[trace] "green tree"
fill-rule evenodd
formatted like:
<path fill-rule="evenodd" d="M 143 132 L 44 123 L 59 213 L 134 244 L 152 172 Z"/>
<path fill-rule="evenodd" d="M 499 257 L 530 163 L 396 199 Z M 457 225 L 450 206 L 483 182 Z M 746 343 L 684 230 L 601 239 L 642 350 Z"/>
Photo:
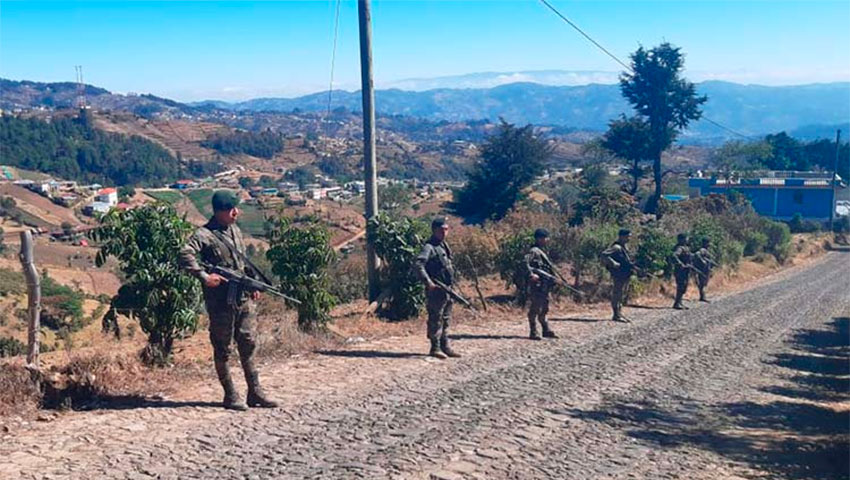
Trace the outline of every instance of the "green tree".
<path fill-rule="evenodd" d="M 329 268 L 335 260 L 335 253 L 330 244 L 330 235 L 326 227 L 314 219 L 308 219 L 295 226 L 288 217 L 280 217 L 270 235 L 270 247 L 266 254 L 271 266 L 272 272 L 280 278 L 282 292 L 299 300 L 301 304 L 297 306 L 299 327 L 302 331 L 313 332 L 324 328 L 331 319 L 329 313 L 338 300 L 330 292 Z"/>
<path fill-rule="evenodd" d="M 392 183 L 382 188 L 378 189 L 378 201 L 379 209 L 388 212 L 392 214 L 396 214 L 404 210 L 410 206 L 412 201 L 412 188 L 402 183 Z"/>
<path fill-rule="evenodd" d="M 629 192 L 633 197 L 637 193 L 639 181 L 646 173 L 642 163 L 652 158 L 652 138 L 649 125 L 642 117 L 627 117 L 623 115 L 618 119 L 610 122 L 608 131 L 604 135 L 600 145 L 617 157 L 628 162 L 630 166 L 628 173 L 632 178 L 632 182 L 629 188 Z"/>
<path fill-rule="evenodd" d="M 492 219 L 499 220 L 523 197 L 523 190 L 530 185 L 537 176 L 543 173 L 545 164 L 551 156 L 552 148 L 545 140 L 536 136 L 531 125 L 519 128 L 502 120 L 498 133 L 488 138 L 481 150 L 481 159 L 469 174 L 464 188 L 456 192 L 454 207 L 460 215 L 478 220 Z"/>
<path fill-rule="evenodd" d="M 648 50 L 641 47 L 631 55 L 631 71 L 621 75 L 620 84 L 623 96 L 630 102 L 640 118 L 648 123 L 651 136 L 650 152 L 653 163 L 655 190 L 647 205 L 648 212 L 655 212 L 662 193 L 662 173 L 661 154 L 674 142 L 678 135 L 691 121 L 699 119 L 702 115 L 701 105 L 706 102 L 707 97 L 697 95 L 695 85 L 682 77 L 684 66 L 684 56 L 678 48 L 666 42 L 658 46 Z"/>
<path fill-rule="evenodd" d="M 767 141 L 753 142 L 731 141 L 726 143 L 713 152 L 712 159 L 722 177 L 728 180 L 741 173 L 754 170 L 771 164 L 773 155 L 771 146 Z"/>
<path fill-rule="evenodd" d="M 178 253 L 195 227 L 180 217 L 171 205 L 158 202 L 127 210 L 112 210 L 102 217 L 100 227 L 93 231 L 93 238 L 100 243 L 100 249 L 96 257 L 96 266 L 102 266 L 111 255 L 117 259 L 126 280 L 112 300 L 104 322 L 115 318 L 118 313 L 128 314 L 138 319 L 142 330 L 148 334 L 148 345 L 142 353 L 142 357 L 147 363 L 164 364 L 170 359 L 174 340 L 196 330 L 202 292 L 198 281 L 185 273 L 178 264 Z"/>
<path fill-rule="evenodd" d="M 392 320 L 400 320 L 416 316 L 424 304 L 424 287 L 412 268 L 415 259 L 429 235 L 429 228 L 423 221 L 409 218 L 394 220 L 385 212 L 381 212 L 368 223 L 369 234 L 375 241 L 375 252 L 381 260 L 380 281 L 382 293 L 386 296 L 386 301 L 379 305 L 378 314 Z"/>
<path fill-rule="evenodd" d="M 525 268 L 525 256 L 530 248 L 534 243 L 533 231 L 528 228 L 502 239 L 499 245 L 499 250 L 495 260 L 495 264 L 501 279 L 506 282 L 506 287 L 515 286 L 515 299 L 518 305 L 524 305 L 527 300 L 527 294 L 528 274 Z"/>

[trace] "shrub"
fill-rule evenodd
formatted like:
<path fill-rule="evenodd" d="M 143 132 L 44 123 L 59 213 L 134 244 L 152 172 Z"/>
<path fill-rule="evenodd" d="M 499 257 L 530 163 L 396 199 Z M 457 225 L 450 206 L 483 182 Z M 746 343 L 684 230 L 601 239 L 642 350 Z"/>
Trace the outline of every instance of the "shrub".
<path fill-rule="evenodd" d="M 148 345 L 142 353 L 143 361 L 153 364 L 166 364 L 170 358 L 174 340 L 196 330 L 202 294 L 199 282 L 182 270 L 178 262 L 178 255 L 186 240 L 193 230 L 193 226 L 178 215 L 173 206 L 159 202 L 127 210 L 114 209 L 102 217 L 100 228 L 93 230 L 93 237 L 102 244 L 96 258 L 96 266 L 102 267 L 109 256 L 116 256 L 126 280 L 110 303 L 110 309 L 104 317 L 104 323 L 119 313 L 132 312 L 133 317 L 137 318 L 143 331 L 148 334 Z"/>
<path fill-rule="evenodd" d="M 743 253 L 744 256 L 752 256 L 763 251 L 768 241 L 767 235 L 761 231 L 753 230 L 746 230 L 743 235 L 744 244 Z"/>
<path fill-rule="evenodd" d="M 497 272 L 496 263 L 499 252 L 499 245 L 494 234 L 476 226 L 460 226 L 452 229 L 450 243 L 453 248 L 454 265 L 457 273 L 462 277 L 469 278 L 490 274 Z"/>
<path fill-rule="evenodd" d="M 330 268 L 330 275 L 333 280 L 329 285 L 329 292 L 341 302 L 345 303 L 360 299 L 368 298 L 368 286 L 367 269 L 365 256 L 359 255 L 357 256 L 349 256 L 338 259 Z"/>
<path fill-rule="evenodd" d="M 22 273 L 3 268 L 0 268 L 0 297 L 4 297 L 10 295 L 16 295 L 24 293 L 26 290 L 26 282 L 22 274 Z"/>
<path fill-rule="evenodd" d="M 338 300 L 329 291 L 330 279 L 327 272 L 335 257 L 335 253 L 330 244 L 330 234 L 325 226 L 314 220 L 300 223 L 296 228 L 287 217 L 281 217 L 271 235 L 269 249 L 266 255 L 272 266 L 272 270 L 281 280 L 283 292 L 299 300 L 301 304 L 297 305 L 299 329 L 310 332 L 323 328 L 331 319 L 329 313 Z"/>
<path fill-rule="evenodd" d="M 710 242 L 710 253 L 715 262 L 721 265 L 733 265 L 737 264 L 741 256 L 737 242 L 731 239 L 730 236 L 718 220 L 714 217 L 700 217 L 693 225 L 690 231 L 690 245 L 693 253 L 697 251 L 702 247 L 702 241 L 707 238 Z"/>
<path fill-rule="evenodd" d="M 517 302 L 521 305 L 525 304 L 527 291 L 527 273 L 524 267 L 524 258 L 534 241 L 533 234 L 531 230 L 526 229 L 504 238 L 499 245 L 499 250 L 495 263 L 501 279 L 506 282 L 506 287 L 514 286 L 517 289 L 515 294 Z"/>
<path fill-rule="evenodd" d="M 676 241 L 674 237 L 657 228 L 646 228 L 640 234 L 638 240 L 638 244 L 635 255 L 635 261 L 638 267 L 649 273 L 652 273 L 664 270 L 665 274 L 670 274 L 668 259 L 672 254 L 676 244 Z"/>
<path fill-rule="evenodd" d="M 767 240 L 765 247 L 765 251 L 774 255 L 779 262 L 784 262 L 789 256 L 791 244 L 791 235 L 789 226 L 784 223 L 765 219 L 763 225 L 763 231 L 766 236 Z"/>
<path fill-rule="evenodd" d="M 9 337 L 0 337 L 0 358 L 16 356 L 25 354 L 27 350 L 26 345 L 15 338 Z"/>
<path fill-rule="evenodd" d="M 817 222 L 803 219 L 801 213 L 795 213 L 788 223 L 791 233 L 811 233 L 820 231 L 821 225 Z"/>
<path fill-rule="evenodd" d="M 379 273 L 382 293 L 386 292 L 386 301 L 379 306 L 378 314 L 391 320 L 401 320 L 416 316 L 424 304 L 424 287 L 412 267 L 415 259 L 430 233 L 429 226 L 420 220 L 408 218 L 393 220 L 382 211 L 368 223 L 367 227 L 375 242 L 375 252 L 382 261 L 382 267 Z"/>
<path fill-rule="evenodd" d="M 618 226 L 614 224 L 601 224 L 582 227 L 577 231 L 576 240 L 572 247 L 568 249 L 567 256 L 572 265 L 576 285 L 580 285 L 584 276 L 590 275 L 596 283 L 601 283 L 605 274 L 605 270 L 599 259 L 600 254 L 617 239 Z"/>

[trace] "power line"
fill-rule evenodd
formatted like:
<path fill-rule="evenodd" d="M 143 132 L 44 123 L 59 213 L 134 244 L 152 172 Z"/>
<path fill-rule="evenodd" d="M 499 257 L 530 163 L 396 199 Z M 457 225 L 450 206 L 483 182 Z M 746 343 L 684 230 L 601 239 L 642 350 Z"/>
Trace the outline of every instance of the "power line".
<path fill-rule="evenodd" d="M 339 23 L 341 0 L 337 0 L 336 5 L 335 14 L 334 31 L 332 53 L 328 94 L 327 117 L 329 117 L 331 112 L 331 106 L 333 89 L 333 85 L 335 65 L 335 59 L 337 46 Z"/>
<path fill-rule="evenodd" d="M 628 65 L 594 39 L 576 24 L 570 20 L 546 0 L 540 0 L 540 2 L 551 10 L 555 14 L 589 41 L 604 53 L 626 69 L 630 73 L 634 74 L 634 70 Z M 749 136 L 736 131 L 717 122 L 705 116 L 700 118 L 721 129 L 743 138 L 753 138 Z"/>

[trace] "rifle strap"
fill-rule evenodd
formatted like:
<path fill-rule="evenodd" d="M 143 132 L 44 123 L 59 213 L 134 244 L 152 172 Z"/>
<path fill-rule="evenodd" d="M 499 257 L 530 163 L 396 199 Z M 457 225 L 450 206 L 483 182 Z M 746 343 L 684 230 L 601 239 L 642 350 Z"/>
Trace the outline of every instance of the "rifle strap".
<path fill-rule="evenodd" d="M 238 257 L 247 265 L 254 270 L 257 275 L 259 275 L 264 282 L 270 285 L 274 285 L 266 276 L 246 255 L 241 252 L 233 242 L 227 239 L 220 231 L 214 230 L 207 228 L 231 253 L 234 259 Z"/>

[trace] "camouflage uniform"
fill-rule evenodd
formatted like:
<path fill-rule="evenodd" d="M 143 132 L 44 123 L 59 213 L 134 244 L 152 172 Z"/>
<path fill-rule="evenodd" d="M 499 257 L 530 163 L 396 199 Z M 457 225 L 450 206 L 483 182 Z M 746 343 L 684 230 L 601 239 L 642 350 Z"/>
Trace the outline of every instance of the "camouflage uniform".
<path fill-rule="evenodd" d="M 674 276 L 676 283 L 676 294 L 673 307 L 679 309 L 684 308 L 682 301 L 688 287 L 689 279 L 691 268 L 691 253 L 689 247 L 685 244 L 679 242 L 675 248 L 671 258 L 671 262 L 674 268 Z"/>
<path fill-rule="evenodd" d="M 543 334 L 546 338 L 555 336 L 550 328 L 546 318 L 549 308 L 549 293 L 553 286 L 552 281 L 541 278 L 536 282 L 530 281 L 528 287 L 530 305 L 528 313 L 528 318 L 530 330 L 530 338 L 535 339 L 540 338 L 537 333 L 537 322 L 539 321 L 541 325 Z M 545 252 L 539 247 L 535 245 L 530 250 L 525 258 L 526 268 L 529 276 L 533 274 L 532 269 L 537 269 L 542 270 L 552 275 L 556 275 L 551 266 L 551 262 Z"/>
<path fill-rule="evenodd" d="M 419 278 L 427 285 L 433 285 L 432 279 L 437 280 L 448 286 L 452 285 L 454 274 L 452 263 L 452 252 L 447 243 L 432 236 L 425 244 L 416 259 L 416 271 Z M 431 342 L 432 354 L 436 352 L 438 344 L 440 349 L 447 354 L 452 353 L 449 345 L 448 334 L 450 326 L 453 300 L 443 289 L 426 290 L 426 305 L 428 314 L 427 333 L 428 338 Z"/>
<path fill-rule="evenodd" d="M 702 301 L 707 301 L 705 294 L 705 289 L 709 283 L 711 269 L 714 262 L 708 249 L 709 248 L 701 247 L 694 256 L 693 259 L 694 266 L 699 273 L 697 276 L 697 284 L 699 291 L 699 299 Z"/>
<path fill-rule="evenodd" d="M 625 320 L 622 314 L 623 299 L 634 267 L 634 263 L 627 249 L 626 245 L 618 241 L 612 244 L 609 248 L 602 252 L 602 262 L 612 275 L 613 283 L 613 287 L 611 295 L 611 303 L 613 314 L 612 320 L 617 321 Z"/>
<path fill-rule="evenodd" d="M 237 395 L 230 376 L 228 363 L 231 353 L 231 344 L 235 339 L 248 388 L 248 403 L 252 404 L 264 397 L 252 359 L 256 344 L 255 322 L 256 318 L 256 305 L 251 299 L 249 293 L 242 291 L 235 296 L 235 302 L 228 304 L 228 289 L 231 285 L 225 282 L 214 288 L 209 288 L 203 283 L 208 275 L 198 261 L 198 256 L 202 262 L 229 268 L 244 272 L 248 275 L 254 277 L 253 269 L 247 267 L 243 258 L 245 247 L 241 230 L 237 225 L 223 226 L 213 217 L 206 225 L 197 229 L 180 253 L 180 262 L 184 269 L 202 281 L 206 308 L 210 322 L 209 326 L 210 338 L 213 347 L 215 367 L 220 381 L 225 391 L 225 405 L 237 403 Z"/>

